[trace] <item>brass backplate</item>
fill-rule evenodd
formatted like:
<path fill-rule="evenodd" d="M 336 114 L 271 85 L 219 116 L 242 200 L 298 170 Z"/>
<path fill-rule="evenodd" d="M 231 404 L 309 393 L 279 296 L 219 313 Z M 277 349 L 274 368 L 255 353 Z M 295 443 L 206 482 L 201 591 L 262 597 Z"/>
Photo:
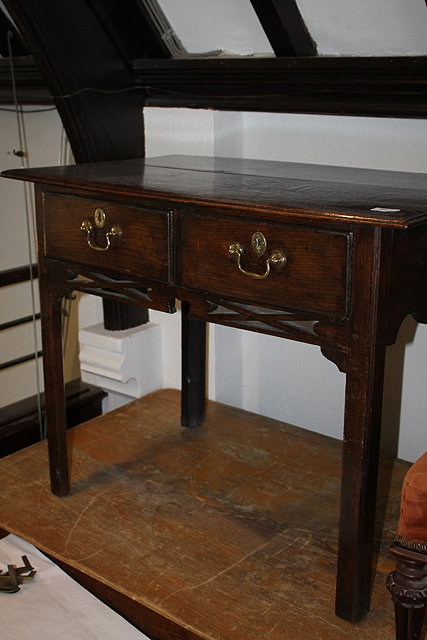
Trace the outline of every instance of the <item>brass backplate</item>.
<path fill-rule="evenodd" d="M 253 234 L 252 239 L 252 246 L 253 250 L 258 257 L 261 257 L 265 252 L 267 248 L 267 242 L 265 236 L 260 232 L 258 231 Z"/>
<path fill-rule="evenodd" d="M 105 212 L 102 208 L 98 207 L 95 211 L 94 214 L 94 218 L 95 224 L 97 228 L 103 228 L 105 224 L 106 216 Z"/>

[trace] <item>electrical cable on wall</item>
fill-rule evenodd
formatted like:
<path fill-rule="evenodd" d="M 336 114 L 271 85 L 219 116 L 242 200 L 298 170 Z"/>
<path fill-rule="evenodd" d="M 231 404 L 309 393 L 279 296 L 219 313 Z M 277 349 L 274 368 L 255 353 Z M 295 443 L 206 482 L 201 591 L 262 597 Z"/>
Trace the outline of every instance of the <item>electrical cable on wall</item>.
<path fill-rule="evenodd" d="M 24 184 L 24 198 L 25 206 L 27 239 L 28 247 L 30 284 L 32 319 L 34 347 L 34 358 L 35 366 L 37 406 L 40 439 L 46 438 L 46 426 L 43 420 L 41 401 L 41 385 L 39 367 L 39 348 L 37 332 L 37 317 L 35 297 L 35 278 L 32 266 L 34 261 L 33 254 L 33 245 L 32 238 L 35 237 L 35 216 L 34 203 L 30 189 L 28 184 Z M 12 50 L 12 41 L 13 33 L 9 30 L 7 35 L 13 97 L 14 101 L 14 110 L 16 114 L 18 136 L 19 142 L 19 150 L 13 153 L 21 159 L 21 168 L 29 168 L 29 160 L 28 147 L 25 132 L 25 127 L 24 112 L 21 106 L 18 102 L 15 78 L 15 74 Z"/>
<path fill-rule="evenodd" d="M 24 199 L 26 218 L 29 266 L 33 332 L 37 406 L 40 439 L 46 438 L 46 425 L 43 419 L 43 413 L 41 403 L 41 384 L 39 366 L 40 357 L 39 340 L 37 333 L 37 319 L 35 285 L 35 280 L 37 276 L 33 273 L 34 253 L 33 239 L 36 235 L 35 209 L 33 195 L 30 185 L 26 183 L 24 187 Z M 57 110 L 53 107 L 36 109 L 23 109 L 19 103 L 17 94 L 12 49 L 13 32 L 8 32 L 8 46 L 14 107 L 13 109 L 5 108 L 0 110 L 16 113 L 19 148 L 12 153 L 21 159 L 21 168 L 29 168 L 29 154 L 25 128 L 25 115 Z M 76 297 L 72 295 L 63 299 L 62 304 L 63 351 L 65 356 L 69 333 L 72 302 Z M 64 129 L 62 126 L 58 164 L 62 165 L 73 163 L 71 148 Z"/>

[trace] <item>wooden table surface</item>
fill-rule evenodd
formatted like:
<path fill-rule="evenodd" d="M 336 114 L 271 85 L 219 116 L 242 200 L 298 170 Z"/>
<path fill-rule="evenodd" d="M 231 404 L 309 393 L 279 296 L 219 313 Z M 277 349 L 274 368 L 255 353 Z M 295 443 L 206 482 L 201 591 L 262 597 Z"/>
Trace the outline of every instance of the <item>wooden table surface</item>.
<path fill-rule="evenodd" d="M 18 535 L 86 577 L 90 585 L 104 593 L 141 629 L 160 639 L 287 640 L 338 638 L 393 640 L 393 607 L 384 581 L 394 562 L 385 555 L 397 524 L 400 486 L 408 464 L 383 462 L 380 472 L 378 528 L 383 537 L 377 560 L 371 611 L 363 622 L 355 626 L 334 616 L 334 600 L 338 522 L 341 442 L 218 403 L 209 403 L 205 425 L 195 430 L 180 427 L 180 392 L 164 389 L 70 430 L 73 482 L 70 497 L 58 498 L 50 492 L 46 442 L 40 443 L 0 460 L 0 527 Z"/>

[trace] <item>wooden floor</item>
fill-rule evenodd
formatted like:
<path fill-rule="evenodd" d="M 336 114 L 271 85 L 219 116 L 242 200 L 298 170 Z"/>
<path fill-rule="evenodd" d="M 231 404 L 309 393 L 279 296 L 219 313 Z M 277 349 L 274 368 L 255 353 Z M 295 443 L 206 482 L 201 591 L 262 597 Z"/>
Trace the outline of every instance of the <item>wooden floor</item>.
<path fill-rule="evenodd" d="M 71 430 L 73 493 L 65 499 L 52 496 L 48 487 L 46 446 L 43 442 L 0 460 L 0 526 L 32 543 L 68 566 L 118 607 L 145 632 L 163 640 L 311 640 L 316 639 L 393 640 L 393 609 L 384 581 L 394 563 L 385 555 L 397 522 L 400 486 L 408 465 L 399 461 L 391 465 L 384 461 L 380 475 L 379 530 L 382 537 L 369 616 L 356 627 L 334 616 L 334 599 L 341 444 L 337 441 L 217 403 L 209 403 L 205 426 L 193 431 L 180 428 L 180 393 L 174 390 L 163 390 Z"/>

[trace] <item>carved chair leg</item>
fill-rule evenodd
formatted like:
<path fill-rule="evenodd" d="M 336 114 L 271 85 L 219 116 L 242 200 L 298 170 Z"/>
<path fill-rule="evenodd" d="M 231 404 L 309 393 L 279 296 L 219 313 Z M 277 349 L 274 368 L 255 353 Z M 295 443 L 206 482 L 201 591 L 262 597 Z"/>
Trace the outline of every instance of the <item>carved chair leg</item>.
<path fill-rule="evenodd" d="M 390 553 L 397 558 L 396 569 L 387 576 L 387 586 L 391 594 L 395 607 L 396 629 L 396 640 L 421 640 L 421 636 L 427 599 L 427 554 L 403 548 L 395 544 L 390 548 Z"/>

